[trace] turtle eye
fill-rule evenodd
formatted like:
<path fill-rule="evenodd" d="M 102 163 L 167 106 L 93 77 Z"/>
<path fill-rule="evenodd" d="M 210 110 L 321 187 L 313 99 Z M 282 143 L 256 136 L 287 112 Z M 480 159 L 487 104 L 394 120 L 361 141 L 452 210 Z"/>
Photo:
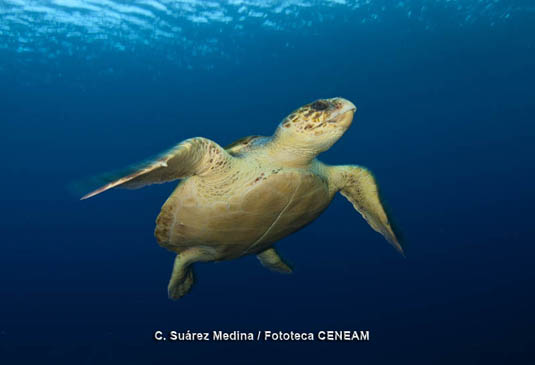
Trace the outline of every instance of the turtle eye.
<path fill-rule="evenodd" d="M 316 111 L 319 111 L 327 109 L 329 105 L 327 102 L 320 100 L 318 101 L 316 101 L 310 105 L 311 108 Z"/>

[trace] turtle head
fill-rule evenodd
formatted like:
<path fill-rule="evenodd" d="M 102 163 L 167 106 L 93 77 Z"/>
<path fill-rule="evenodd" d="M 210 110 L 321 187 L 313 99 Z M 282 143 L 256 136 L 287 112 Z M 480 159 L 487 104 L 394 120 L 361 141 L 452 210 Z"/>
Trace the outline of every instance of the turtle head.
<path fill-rule="evenodd" d="M 317 155 L 319 153 L 328 150 L 345 132 L 351 125 L 356 108 L 354 104 L 346 99 L 337 97 L 329 99 L 320 99 L 305 105 L 294 111 L 283 120 L 279 126 L 275 134 L 275 138 L 283 144 L 290 144 L 295 146 L 297 150 L 309 150 Z"/>

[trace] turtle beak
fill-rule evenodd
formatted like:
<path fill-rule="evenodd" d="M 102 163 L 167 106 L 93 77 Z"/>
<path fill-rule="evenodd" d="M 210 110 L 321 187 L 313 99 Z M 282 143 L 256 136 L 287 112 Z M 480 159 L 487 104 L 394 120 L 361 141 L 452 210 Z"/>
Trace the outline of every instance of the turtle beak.
<path fill-rule="evenodd" d="M 357 108 L 352 102 L 346 99 L 342 98 L 334 98 L 330 100 L 334 108 L 334 110 L 330 119 L 329 118 L 329 123 L 336 123 L 342 127 L 346 129 L 351 125 L 355 112 Z"/>

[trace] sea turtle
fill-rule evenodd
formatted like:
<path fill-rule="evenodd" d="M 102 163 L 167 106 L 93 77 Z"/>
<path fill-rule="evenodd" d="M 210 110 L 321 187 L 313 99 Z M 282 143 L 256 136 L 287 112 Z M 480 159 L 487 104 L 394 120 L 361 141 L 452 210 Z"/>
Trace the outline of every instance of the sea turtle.
<path fill-rule="evenodd" d="M 352 102 L 342 98 L 319 99 L 302 107 L 285 117 L 271 137 L 251 136 L 240 139 L 225 148 L 206 138 L 198 137 L 185 140 L 164 154 L 148 163 L 86 195 L 82 199 L 88 198 L 115 187 L 136 188 L 151 184 L 183 179 L 164 204 L 156 221 L 155 235 L 159 244 L 177 254 L 168 286 L 168 294 L 171 299 L 178 299 L 189 291 L 194 281 L 192 267 L 195 262 L 227 260 L 254 253 L 264 266 L 279 272 L 291 272 L 290 268 L 280 257 L 273 245 L 282 238 L 300 229 L 318 217 L 328 206 L 337 191 L 346 197 L 374 230 L 379 231 L 399 252 L 403 251 L 381 203 L 376 183 L 370 171 L 356 165 L 330 166 L 316 159 L 317 155 L 329 149 L 351 125 L 356 108 Z"/>

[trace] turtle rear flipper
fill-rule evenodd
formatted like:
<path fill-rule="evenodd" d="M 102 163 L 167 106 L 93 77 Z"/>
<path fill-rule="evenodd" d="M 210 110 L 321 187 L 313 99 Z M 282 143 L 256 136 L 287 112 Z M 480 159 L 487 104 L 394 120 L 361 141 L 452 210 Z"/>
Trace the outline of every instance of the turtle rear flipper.
<path fill-rule="evenodd" d="M 171 299 L 176 300 L 180 298 L 189 292 L 194 283 L 194 277 L 193 268 L 191 267 L 184 270 L 180 271 L 175 274 L 174 270 L 169 282 L 168 287 L 168 297 Z"/>
<path fill-rule="evenodd" d="M 177 300 L 189 292 L 194 283 L 194 275 L 192 266 L 195 262 L 204 261 L 212 261 L 218 257 L 217 252 L 211 248 L 207 247 L 198 246 L 192 247 L 185 250 L 176 255 L 170 280 L 168 286 L 168 295 L 170 299 Z"/>
<path fill-rule="evenodd" d="M 282 273 L 291 273 L 292 269 L 285 263 L 274 248 L 270 248 L 258 254 L 257 257 L 263 266 L 275 271 Z"/>

